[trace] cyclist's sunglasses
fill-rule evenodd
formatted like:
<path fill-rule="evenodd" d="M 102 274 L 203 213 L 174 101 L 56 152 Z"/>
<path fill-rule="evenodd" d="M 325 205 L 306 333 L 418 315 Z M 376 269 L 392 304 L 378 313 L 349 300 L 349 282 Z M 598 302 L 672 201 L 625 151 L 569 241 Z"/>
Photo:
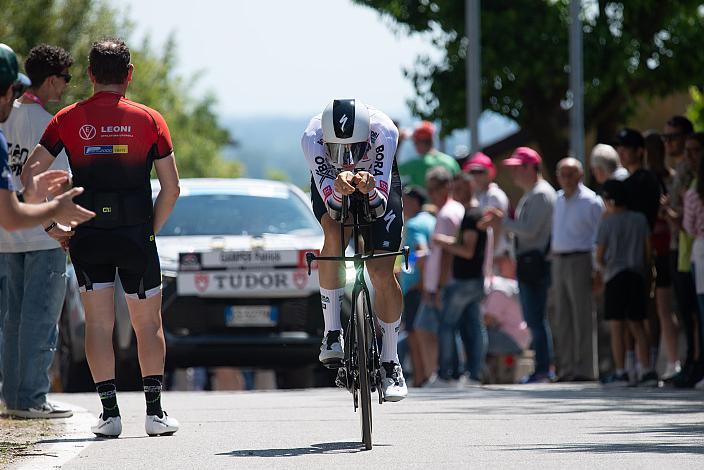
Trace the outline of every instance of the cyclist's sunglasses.
<path fill-rule="evenodd" d="M 342 166 L 356 165 L 358 163 L 363 159 L 370 147 L 368 141 L 344 144 L 340 143 L 325 143 L 328 156 L 333 163 Z"/>

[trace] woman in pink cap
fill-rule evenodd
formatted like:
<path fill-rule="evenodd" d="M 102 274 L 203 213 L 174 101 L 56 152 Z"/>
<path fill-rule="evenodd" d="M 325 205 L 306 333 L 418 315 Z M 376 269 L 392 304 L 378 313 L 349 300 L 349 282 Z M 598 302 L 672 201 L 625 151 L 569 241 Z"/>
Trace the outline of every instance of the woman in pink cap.
<path fill-rule="evenodd" d="M 482 212 L 489 208 L 499 209 L 504 213 L 508 213 L 509 207 L 509 201 L 505 192 L 494 182 L 496 175 L 496 169 L 491 158 L 481 152 L 477 152 L 463 165 L 462 170 L 471 175 L 473 191 Z M 493 265 L 501 276 L 513 277 L 515 273 L 515 267 L 509 255 L 510 247 L 507 235 L 496 230 L 493 234 L 494 253 L 493 258 Z"/>

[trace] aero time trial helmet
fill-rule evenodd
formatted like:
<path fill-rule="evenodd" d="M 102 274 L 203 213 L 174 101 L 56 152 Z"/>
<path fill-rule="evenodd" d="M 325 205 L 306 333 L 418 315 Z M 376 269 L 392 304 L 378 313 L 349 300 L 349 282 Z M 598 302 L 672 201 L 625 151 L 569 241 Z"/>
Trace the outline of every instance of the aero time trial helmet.
<path fill-rule="evenodd" d="M 322 116 L 323 141 L 325 145 L 327 156 L 335 166 L 348 166 L 357 164 L 369 150 L 370 124 L 369 112 L 365 104 L 355 99 L 332 100 L 324 110 Z"/>

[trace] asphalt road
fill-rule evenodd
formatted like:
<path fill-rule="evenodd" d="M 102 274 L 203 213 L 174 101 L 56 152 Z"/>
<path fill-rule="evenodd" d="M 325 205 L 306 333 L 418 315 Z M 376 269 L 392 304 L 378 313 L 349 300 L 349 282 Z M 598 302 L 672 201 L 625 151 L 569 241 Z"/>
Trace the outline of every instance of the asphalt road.
<path fill-rule="evenodd" d="M 121 393 L 118 397 L 125 429 L 120 439 L 95 440 L 88 430 L 89 413 L 79 413 L 67 423 L 67 435 L 43 442 L 33 458 L 22 460 L 20 468 L 56 468 L 75 469 L 154 469 L 289 468 L 381 468 L 400 469 L 413 468 L 620 469 L 704 469 L 704 392 L 657 389 L 602 390 L 598 385 L 557 385 L 476 387 L 462 390 L 412 389 L 409 398 L 397 404 L 374 405 L 374 449 L 361 451 L 358 415 L 353 413 L 350 395 L 343 390 L 327 389 L 292 391 L 219 393 L 197 392 L 165 392 L 164 408 L 181 422 L 182 429 L 172 437 L 147 438 L 144 431 L 144 400 L 140 393 Z M 94 394 L 55 395 L 51 398 L 98 413 L 98 399 Z"/>

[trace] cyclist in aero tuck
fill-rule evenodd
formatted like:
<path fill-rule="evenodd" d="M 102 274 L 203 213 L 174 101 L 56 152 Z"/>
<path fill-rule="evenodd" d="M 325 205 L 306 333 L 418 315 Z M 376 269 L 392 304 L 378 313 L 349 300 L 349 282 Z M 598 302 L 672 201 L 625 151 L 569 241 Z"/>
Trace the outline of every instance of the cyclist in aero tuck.
<path fill-rule="evenodd" d="M 398 251 L 401 240 L 402 221 L 401 183 L 394 156 L 397 148 L 398 130 L 389 117 L 382 112 L 353 99 L 332 100 L 322 113 L 312 118 L 302 138 L 302 147 L 312 174 L 311 195 L 314 212 L 324 231 L 324 243 L 320 256 L 338 256 L 341 243 L 340 231 L 342 196 L 352 194 L 355 190 L 367 195 L 374 220 L 372 231 L 374 253 Z M 378 317 L 383 335 L 381 356 L 382 390 L 385 401 L 398 402 L 407 396 L 407 389 L 397 354 L 397 344 L 402 304 L 402 293 L 393 271 L 395 257 L 368 260 L 366 265 L 375 293 L 374 309 Z M 343 338 L 340 314 L 341 301 L 344 294 L 344 281 L 341 262 L 325 261 L 319 264 L 320 293 L 325 325 L 325 335 L 321 346 L 320 361 L 329 367 L 341 366 L 344 356 Z"/>

